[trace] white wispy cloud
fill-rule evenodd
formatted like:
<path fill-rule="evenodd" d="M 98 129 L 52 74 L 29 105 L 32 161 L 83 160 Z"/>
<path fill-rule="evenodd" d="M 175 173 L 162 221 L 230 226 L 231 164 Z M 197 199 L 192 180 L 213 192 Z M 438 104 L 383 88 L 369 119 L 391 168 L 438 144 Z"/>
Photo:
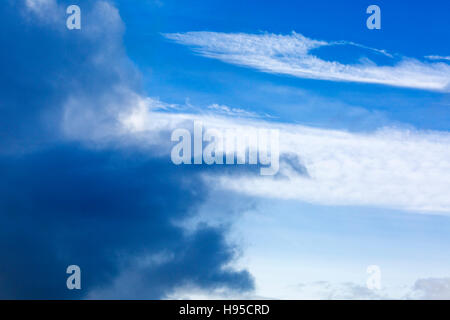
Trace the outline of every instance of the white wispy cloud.
<path fill-rule="evenodd" d="M 369 83 L 430 90 L 450 91 L 450 66 L 444 63 L 425 63 L 412 58 L 404 58 L 393 66 L 378 66 L 371 62 L 360 62 L 356 64 L 343 64 L 336 61 L 326 61 L 312 54 L 311 50 L 321 47 L 339 44 L 339 42 L 330 42 L 314 40 L 294 32 L 289 35 L 232 33 L 204 32 L 189 32 L 164 34 L 165 37 L 183 45 L 192 46 L 194 51 L 206 57 L 217 59 L 229 63 L 254 68 L 264 72 L 292 75 L 297 77 L 336 81 L 343 81 Z M 389 56 L 385 50 L 371 49 L 383 54 Z M 357 45 L 353 43 L 342 42 L 348 44 Z"/>
<path fill-rule="evenodd" d="M 58 5 L 57 0 L 24 0 L 24 7 L 27 13 L 31 13 L 33 15 L 29 16 L 27 14 L 27 18 L 37 18 L 41 22 L 47 24 L 53 24 L 60 23 L 64 22 L 65 12 L 63 7 Z"/>
<path fill-rule="evenodd" d="M 249 111 L 239 108 L 235 108 L 224 105 L 214 104 L 213 104 L 206 107 L 216 113 L 226 115 L 228 116 L 245 117 L 257 118 L 261 116 L 254 112 Z"/>
<path fill-rule="evenodd" d="M 450 213 L 450 198 L 447 193 L 450 188 L 450 134 L 446 132 L 433 132 L 404 130 L 388 128 L 371 133 L 351 133 L 344 131 L 312 128 L 300 125 L 271 122 L 258 119 L 234 118 L 210 114 L 165 113 L 154 111 L 155 106 L 161 105 L 160 101 L 147 98 L 129 112 L 121 114 L 120 118 L 125 134 L 141 137 L 147 145 L 165 145 L 168 153 L 172 144 L 157 132 L 169 132 L 177 128 L 190 128 L 194 120 L 202 121 L 206 128 L 250 130 L 257 128 L 278 129 L 280 133 L 280 160 L 289 156 L 289 161 L 280 161 L 280 176 L 270 178 L 257 175 L 230 175 L 221 171 L 205 174 L 205 178 L 220 188 L 258 197 L 296 200 L 320 205 L 363 206 L 372 206 L 419 212 Z M 304 168 L 304 173 L 297 168 Z"/>
<path fill-rule="evenodd" d="M 445 56 L 433 55 L 429 55 L 424 57 L 431 60 L 446 60 L 450 61 L 450 56 Z"/>
<path fill-rule="evenodd" d="M 25 4 L 28 9 L 34 12 L 43 12 L 47 10 L 54 10 L 57 6 L 56 0 L 25 0 Z"/>
<path fill-rule="evenodd" d="M 392 129 L 387 129 L 370 134 L 354 134 L 341 131 L 324 130 L 298 126 L 283 125 L 280 129 L 280 146 L 281 154 L 295 154 L 307 171 L 308 176 L 298 174 L 290 168 L 286 168 L 288 179 L 262 179 L 258 177 L 235 177 L 223 176 L 221 180 L 222 187 L 258 196 L 300 200 L 310 203 L 332 205 L 351 205 L 374 206 L 414 211 L 450 213 L 450 200 L 446 192 L 450 187 L 450 136 L 446 133 L 436 133 L 414 132 Z"/>

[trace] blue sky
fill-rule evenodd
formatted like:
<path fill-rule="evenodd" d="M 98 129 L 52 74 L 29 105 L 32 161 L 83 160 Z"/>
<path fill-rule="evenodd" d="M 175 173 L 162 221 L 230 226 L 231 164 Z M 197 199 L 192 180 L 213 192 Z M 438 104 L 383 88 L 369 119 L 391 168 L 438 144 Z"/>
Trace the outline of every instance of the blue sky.
<path fill-rule="evenodd" d="M 425 7 L 419 3 L 404 4 L 397 1 L 383 2 L 383 29 L 375 31 L 364 29 L 366 16 L 365 9 L 369 4 L 363 3 L 356 5 L 351 1 L 335 3 L 328 1 L 318 1 L 313 4 L 285 2 L 261 6 L 251 2 L 244 4 L 232 1 L 225 4 L 218 2 L 194 2 L 185 7 L 177 3 L 164 2 L 161 6 L 136 0 L 133 5 L 119 6 L 123 17 L 127 22 L 127 32 L 124 39 L 130 56 L 142 69 L 152 73 L 146 79 L 146 88 L 152 94 L 174 103 L 183 103 L 186 97 L 199 104 L 211 104 L 220 99 L 223 104 L 250 107 L 268 112 L 284 121 L 294 121 L 328 126 L 332 125 L 365 130 L 363 126 L 352 123 L 373 120 L 372 128 L 388 124 L 412 125 L 417 128 L 444 130 L 449 127 L 448 113 L 442 112 L 450 103 L 447 96 L 439 93 L 387 87 L 378 85 L 356 84 L 316 81 L 266 74 L 187 54 L 187 49 L 163 40 L 160 33 L 199 31 L 290 34 L 293 30 L 313 39 L 329 41 L 345 41 L 385 50 L 395 56 L 393 60 L 379 54 L 350 46 L 320 48 L 316 50 L 325 59 L 347 63 L 356 61 L 364 56 L 382 64 L 391 64 L 402 56 L 421 59 L 425 56 L 448 51 L 448 27 L 442 7 L 446 3 L 437 1 Z M 347 106 L 324 109 L 321 103 L 313 108 L 301 108 L 298 102 L 302 91 L 314 97 L 331 99 L 335 104 L 346 104 L 358 110 L 363 120 L 356 115 L 345 115 Z M 258 95 L 252 93 L 257 89 Z"/>
<path fill-rule="evenodd" d="M 278 2 L 244 1 L 76 1 L 82 12 L 82 30 L 67 30 L 65 8 L 73 2 L 49 0 L 3 2 L 0 16 L 5 32 L 1 33 L 0 118 L 0 230 L 0 298 L 247 298 L 365 299 L 390 298 L 450 298 L 449 222 L 450 156 L 450 32 L 446 1 L 410 2 L 395 1 L 361 2 L 350 1 Z M 171 131 L 188 126 L 194 119 L 219 128 L 265 127 L 280 130 L 280 176 L 259 177 L 250 165 L 239 168 L 175 165 L 170 161 Z M 65 268 L 72 263 L 81 266 L 83 290 L 68 291 L 65 287 Z M 373 3 L 381 7 L 381 30 L 366 29 L 366 8 Z M 367 266 L 380 266 L 382 289 L 367 289 Z"/>

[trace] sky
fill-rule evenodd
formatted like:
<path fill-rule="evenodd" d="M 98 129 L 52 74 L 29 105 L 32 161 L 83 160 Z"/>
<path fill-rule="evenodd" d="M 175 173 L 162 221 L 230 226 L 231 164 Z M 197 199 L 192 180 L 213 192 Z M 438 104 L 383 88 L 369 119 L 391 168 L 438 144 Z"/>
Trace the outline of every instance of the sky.
<path fill-rule="evenodd" d="M 408 2 L 400 1 L 275 1 L 236 1 L 96 0 L 91 1 L 7 0 L 0 5 L 0 173 L 0 299 L 231 299 L 450 299 L 450 196 L 450 26 L 447 1 Z M 173 132 L 180 129 L 194 135 L 194 122 L 202 123 L 206 129 L 250 131 L 255 128 L 279 131 L 279 171 L 273 176 L 260 175 L 260 165 L 175 165 L 171 158 Z M 381 8 L 381 30 L 368 30 L 366 8 L 374 3 Z M 73 3 L 81 8 L 81 29 L 68 30 L 66 8 Z M 66 267 L 77 264 L 81 270 L 81 290 L 68 290 Z M 377 266 L 379 287 L 370 287 L 370 266 Z"/>

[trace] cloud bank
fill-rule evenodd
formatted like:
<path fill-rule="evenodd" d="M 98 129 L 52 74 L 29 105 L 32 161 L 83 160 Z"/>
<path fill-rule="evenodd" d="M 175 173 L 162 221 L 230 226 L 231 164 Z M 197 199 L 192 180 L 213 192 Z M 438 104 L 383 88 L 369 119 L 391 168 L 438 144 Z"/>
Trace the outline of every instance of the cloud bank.
<path fill-rule="evenodd" d="M 37 299 L 116 298 L 152 299 L 163 298 L 178 287 L 194 283 L 205 290 L 224 288 L 240 292 L 252 289 L 253 281 L 248 272 L 225 267 L 237 256 L 236 246 L 225 241 L 226 227 L 199 226 L 189 233 L 174 223 L 196 213 L 196 207 L 207 197 L 208 191 L 194 168 L 175 168 L 168 158 L 161 158 L 156 150 L 142 150 L 121 140 L 117 115 L 130 109 L 140 95 L 140 75 L 126 55 L 122 42 L 123 24 L 117 9 L 109 1 L 79 1 L 84 16 L 82 32 L 71 32 L 66 29 L 64 19 L 54 19 L 47 14 L 65 15 L 64 4 L 49 0 L 29 0 L 1 3 L 0 18 L 9 31 L 0 34 L 0 41 L 8 51 L 0 60 L 0 175 L 0 299 Z M 72 264 L 80 265 L 82 273 L 82 290 L 66 290 L 66 267 Z"/>
<path fill-rule="evenodd" d="M 243 132 L 251 131 L 257 128 L 278 129 L 280 133 L 280 174 L 272 178 L 251 174 L 230 175 L 219 170 L 203 175 L 209 184 L 224 189 L 259 197 L 290 199 L 324 205 L 372 206 L 419 212 L 450 213 L 450 200 L 446 191 L 450 189 L 450 135 L 446 132 L 433 132 L 402 130 L 393 128 L 387 128 L 371 133 L 351 133 L 344 131 L 312 128 L 305 126 L 241 118 L 239 119 L 210 114 L 164 113 L 154 110 L 151 97 L 146 102 L 121 118 L 125 132 L 137 136 L 155 137 L 158 131 L 170 131 L 176 128 L 191 128 L 194 120 L 203 121 L 205 128 L 215 128 L 220 130 L 237 129 Z M 171 151 L 167 138 L 160 138 L 159 145 L 167 144 L 164 153 Z M 141 140 L 148 141 L 153 139 L 147 138 Z M 156 100 L 156 105 L 162 103 Z"/>

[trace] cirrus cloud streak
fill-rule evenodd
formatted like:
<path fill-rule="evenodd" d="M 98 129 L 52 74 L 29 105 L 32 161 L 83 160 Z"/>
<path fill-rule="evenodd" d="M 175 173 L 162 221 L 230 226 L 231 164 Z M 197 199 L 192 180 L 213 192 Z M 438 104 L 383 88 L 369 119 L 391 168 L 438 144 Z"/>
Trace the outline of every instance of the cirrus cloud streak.
<path fill-rule="evenodd" d="M 404 57 L 396 64 L 392 66 L 385 66 L 377 65 L 370 61 L 360 62 L 356 64 L 345 64 L 335 61 L 327 61 L 312 54 L 311 50 L 327 46 L 333 46 L 339 44 L 347 44 L 358 45 L 350 42 L 330 42 L 314 40 L 294 32 L 290 35 L 231 33 L 207 32 L 165 33 L 165 37 L 178 43 L 192 47 L 194 51 L 203 56 L 220 60 L 227 63 L 253 68 L 264 72 L 289 75 L 302 78 L 378 84 L 427 90 L 450 91 L 450 65 L 443 63 L 427 63 L 411 58 Z M 385 54 L 384 50 L 370 49 L 376 50 Z"/>

